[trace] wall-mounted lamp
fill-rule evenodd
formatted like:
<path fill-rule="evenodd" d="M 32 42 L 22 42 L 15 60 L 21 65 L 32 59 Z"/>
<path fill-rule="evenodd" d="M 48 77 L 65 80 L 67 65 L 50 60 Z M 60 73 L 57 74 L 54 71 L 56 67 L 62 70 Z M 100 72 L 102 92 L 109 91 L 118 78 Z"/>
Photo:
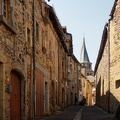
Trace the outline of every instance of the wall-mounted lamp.
<path fill-rule="evenodd" d="M 12 87 L 10 83 L 9 77 L 6 78 L 7 84 L 6 92 L 7 91 L 9 93 L 13 92 L 12 91 Z"/>
<path fill-rule="evenodd" d="M 12 88 L 11 84 L 7 84 L 7 92 L 10 93 L 12 92 Z"/>

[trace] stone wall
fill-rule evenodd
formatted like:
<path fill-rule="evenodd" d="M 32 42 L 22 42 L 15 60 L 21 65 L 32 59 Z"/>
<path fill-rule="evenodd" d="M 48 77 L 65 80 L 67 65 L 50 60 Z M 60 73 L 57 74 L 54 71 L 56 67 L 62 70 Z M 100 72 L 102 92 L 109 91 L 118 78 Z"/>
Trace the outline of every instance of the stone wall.
<path fill-rule="evenodd" d="M 0 15 L 0 73 L 0 87 L 0 119 L 10 120 L 10 101 L 11 90 L 7 91 L 7 86 L 11 86 L 12 82 L 11 75 L 11 70 L 19 77 L 20 81 L 21 90 L 20 97 L 21 102 L 20 104 L 21 120 L 27 120 L 31 118 L 33 113 L 33 84 L 33 50 L 32 52 L 33 38 L 33 0 L 27 0 L 23 2 L 15 0 L 16 1 L 10 1 L 9 6 L 9 18 L 7 19 L 2 15 Z M 57 21 L 56 16 L 53 10 L 49 15 L 48 12 L 53 8 L 45 3 L 41 3 L 45 0 L 36 0 L 35 3 L 35 31 L 38 24 L 38 36 L 36 36 L 37 33 L 35 32 L 36 48 L 35 52 L 36 64 L 36 69 L 40 70 L 44 77 L 44 87 L 47 83 L 47 85 L 43 92 L 44 92 L 43 98 L 44 100 L 44 111 L 43 109 L 44 114 L 50 114 L 56 111 L 59 105 L 62 109 L 67 106 L 68 102 L 67 99 L 68 95 L 67 90 L 67 82 L 68 68 L 67 70 L 68 64 L 68 57 L 67 55 L 68 49 L 71 50 L 71 57 L 73 65 L 72 66 L 72 76 L 71 80 L 74 80 L 75 84 L 70 83 L 70 92 L 73 91 L 72 101 L 71 103 L 73 104 L 74 97 L 74 93 L 77 92 L 77 83 L 78 79 L 77 75 L 77 63 L 72 57 L 73 53 L 72 52 L 72 45 L 72 40 L 68 42 L 70 42 L 70 46 L 67 48 L 65 44 L 66 38 L 63 33 L 59 21 Z M 45 11 L 44 7 L 47 7 L 47 14 Z M 47 99 L 45 93 L 47 89 Z"/>
<path fill-rule="evenodd" d="M 107 99 L 108 85 L 108 53 L 109 55 L 108 50 L 108 41 L 107 41 L 105 46 L 104 51 L 102 55 L 102 57 L 98 66 L 98 68 L 95 76 L 96 78 L 96 88 L 97 86 L 96 91 L 96 104 L 101 107 L 105 109 L 107 108 Z"/>
<path fill-rule="evenodd" d="M 97 60 L 98 66 L 95 74 L 96 80 L 97 89 L 96 94 L 96 101 L 97 105 L 111 112 L 115 113 L 120 101 L 119 89 L 120 85 L 119 83 L 120 77 L 120 46 L 120 25 L 120 0 L 116 0 L 111 12 L 111 18 L 109 19 L 108 26 L 107 40 L 106 45 L 104 42 L 100 48 L 100 50 L 103 50 L 103 53 L 99 56 L 97 56 L 101 58 Z M 109 44 L 107 43 L 110 43 L 110 47 L 109 49 Z M 110 61 L 110 67 L 109 64 L 109 59 Z M 110 57 L 109 55 L 110 52 Z M 106 47 L 103 47 L 104 46 Z"/>
<path fill-rule="evenodd" d="M 116 84 L 117 85 L 116 81 L 119 80 L 120 80 L 120 0 L 118 0 L 116 4 L 115 10 L 113 16 L 113 17 L 110 21 L 110 84 L 111 100 L 111 111 L 114 112 L 115 112 L 118 106 L 120 101 L 119 88 L 119 87 L 117 88 Z"/>

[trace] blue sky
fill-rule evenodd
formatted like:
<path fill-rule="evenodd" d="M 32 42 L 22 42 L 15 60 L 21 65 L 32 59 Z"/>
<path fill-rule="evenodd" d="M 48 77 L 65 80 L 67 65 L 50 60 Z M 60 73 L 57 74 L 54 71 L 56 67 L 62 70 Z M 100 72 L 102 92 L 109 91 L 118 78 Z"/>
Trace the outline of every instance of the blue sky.
<path fill-rule="evenodd" d="M 58 18 L 62 26 L 66 26 L 67 27 L 67 31 L 72 34 L 73 40 L 73 50 L 74 54 L 78 60 L 79 62 L 80 60 L 80 53 L 83 40 L 83 33 L 85 37 L 86 46 L 89 58 L 92 65 L 93 71 L 94 69 L 94 68 L 98 54 L 99 49 L 102 35 L 102 32 L 105 24 L 108 22 L 109 16 L 110 13 L 114 2 L 114 0 L 50 0 L 50 2 L 46 2 L 49 4 L 54 7 L 55 10 Z"/>

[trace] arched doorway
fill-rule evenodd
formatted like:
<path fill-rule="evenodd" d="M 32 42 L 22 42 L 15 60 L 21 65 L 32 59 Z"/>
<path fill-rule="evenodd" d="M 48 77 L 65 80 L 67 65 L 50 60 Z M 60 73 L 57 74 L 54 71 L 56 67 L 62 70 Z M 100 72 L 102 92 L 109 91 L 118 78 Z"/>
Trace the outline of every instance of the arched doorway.
<path fill-rule="evenodd" d="M 19 74 L 17 74 L 19 73 L 15 71 L 11 71 L 11 79 L 10 80 L 12 88 L 12 92 L 10 94 L 10 120 L 21 120 L 21 78 Z"/>

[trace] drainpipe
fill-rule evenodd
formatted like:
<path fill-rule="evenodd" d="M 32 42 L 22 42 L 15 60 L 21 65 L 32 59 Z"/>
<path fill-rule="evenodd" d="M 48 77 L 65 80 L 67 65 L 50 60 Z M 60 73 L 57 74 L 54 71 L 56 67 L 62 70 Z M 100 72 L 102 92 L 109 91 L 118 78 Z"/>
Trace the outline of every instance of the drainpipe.
<path fill-rule="evenodd" d="M 106 25 L 107 29 L 107 33 L 108 43 L 108 93 L 107 100 L 108 102 L 107 107 L 107 111 L 110 112 L 110 22 L 109 20 L 107 27 Z"/>
<path fill-rule="evenodd" d="M 35 57 L 35 52 L 36 54 L 35 50 L 36 52 L 35 45 L 36 41 L 35 40 L 35 0 L 33 0 L 33 50 L 32 48 L 33 52 L 32 50 L 33 54 L 32 52 L 33 56 L 33 79 L 32 92 L 32 119 L 35 119 L 35 83 L 36 77 L 35 73 L 36 65 L 35 60 L 36 62 Z"/>
<path fill-rule="evenodd" d="M 59 100 L 60 90 L 59 91 L 60 86 L 59 88 L 60 82 L 59 84 L 60 80 L 60 76 L 59 71 L 60 73 L 59 68 L 60 70 L 59 60 L 60 56 L 59 58 L 60 52 L 60 41 L 58 41 L 58 107 L 60 105 L 59 101 L 60 102 Z"/>
<path fill-rule="evenodd" d="M 66 54 L 66 81 L 65 85 L 66 93 L 66 100 L 65 103 L 66 101 L 66 106 L 68 106 L 68 51 Z M 66 87 L 66 85 L 67 85 L 67 86 Z"/>

